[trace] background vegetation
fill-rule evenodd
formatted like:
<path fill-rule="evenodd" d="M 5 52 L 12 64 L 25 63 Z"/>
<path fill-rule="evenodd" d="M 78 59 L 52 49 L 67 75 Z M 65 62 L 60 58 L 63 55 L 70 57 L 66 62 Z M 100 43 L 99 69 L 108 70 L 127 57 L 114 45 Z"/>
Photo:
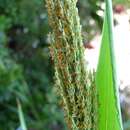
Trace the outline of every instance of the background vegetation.
<path fill-rule="evenodd" d="M 45 1 L 43 0 L 5 0 L 0 0 L 0 130 L 11 130 L 18 129 L 20 125 L 19 122 L 17 110 L 16 98 L 19 98 L 22 104 L 23 109 L 26 121 L 29 129 L 32 130 L 66 130 L 64 123 L 62 110 L 59 108 L 58 97 L 56 97 L 55 92 L 53 74 L 53 63 L 50 57 L 48 47 L 49 45 L 47 36 L 50 30 L 48 25 L 48 21 L 47 14 L 45 7 Z M 80 11 L 81 22 L 83 26 L 83 33 L 84 41 L 89 41 L 96 33 L 96 31 L 100 30 L 102 26 L 102 18 L 96 12 L 103 9 L 101 5 L 101 1 L 97 0 L 79 0 L 78 7 Z M 121 3 L 128 4 L 127 0 L 118 0 L 113 2 L 115 4 L 121 2 Z M 93 20 L 95 24 L 91 25 L 91 20 Z"/>

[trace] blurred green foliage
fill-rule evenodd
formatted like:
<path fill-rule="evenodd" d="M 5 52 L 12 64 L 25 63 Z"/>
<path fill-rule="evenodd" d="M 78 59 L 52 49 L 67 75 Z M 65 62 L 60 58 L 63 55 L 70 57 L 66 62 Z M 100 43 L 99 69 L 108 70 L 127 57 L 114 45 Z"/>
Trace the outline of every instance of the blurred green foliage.
<path fill-rule="evenodd" d="M 17 110 L 16 98 L 19 98 L 21 102 L 28 128 L 35 130 L 66 130 L 64 123 L 62 110 L 59 107 L 57 99 L 55 92 L 53 76 L 53 67 L 52 69 L 53 62 L 50 57 L 48 47 L 49 45 L 47 36 L 50 30 L 49 28 L 47 14 L 45 7 L 45 0 L 0 0 L 0 130 L 14 130 L 20 127 Z M 78 2 L 78 6 L 81 19 L 81 22 L 83 26 L 83 36 L 85 41 L 89 41 L 96 32 L 92 28 L 99 31 L 102 26 L 102 19 L 97 13 L 98 10 L 102 11 L 101 1 L 97 0 L 81 0 Z"/>
<path fill-rule="evenodd" d="M 103 18 L 100 16 L 99 16 L 97 12 L 99 11 L 103 11 L 103 9 L 101 5 L 102 5 L 101 2 L 102 4 L 102 0 L 82 0 L 78 2 L 78 7 L 80 10 L 79 12 L 81 19 L 82 28 L 83 32 L 83 37 L 85 42 L 89 42 L 92 38 L 97 32 L 92 30 L 92 28 L 93 28 L 98 31 L 101 31 L 103 22 Z"/>
<path fill-rule="evenodd" d="M 47 35 L 49 31 L 49 28 L 47 20 L 47 14 L 45 10 L 45 5 L 44 1 L 40 0 L 33 0 L 29 1 L 25 0 L 0 0 L 0 116 L 0 130 L 6 130 L 8 129 L 13 130 L 19 127 L 20 123 L 18 117 L 16 103 L 16 98 L 19 98 L 22 102 L 23 109 L 27 122 L 29 128 L 42 130 L 45 129 L 45 130 L 60 129 L 64 126 L 63 121 L 63 115 L 57 104 L 57 98 L 54 93 L 53 84 L 53 72 L 50 61 L 52 62 L 50 59 L 47 40 Z"/>
<path fill-rule="evenodd" d="M 113 3 L 116 4 L 122 4 L 126 6 L 130 7 L 130 1 L 128 0 L 114 0 Z"/>

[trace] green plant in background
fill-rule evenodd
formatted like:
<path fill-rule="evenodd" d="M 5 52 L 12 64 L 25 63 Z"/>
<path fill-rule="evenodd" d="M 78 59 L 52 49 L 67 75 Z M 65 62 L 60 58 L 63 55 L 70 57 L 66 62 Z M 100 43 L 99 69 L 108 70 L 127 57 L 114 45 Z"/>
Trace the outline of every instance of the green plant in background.
<path fill-rule="evenodd" d="M 104 24 L 102 36 L 102 43 L 100 53 L 98 68 L 96 74 L 96 85 L 98 92 L 98 101 L 100 105 L 98 110 L 99 114 L 98 130 L 123 130 L 122 125 L 121 113 L 120 108 L 119 95 L 116 74 L 115 56 L 114 53 L 114 43 L 113 24 L 112 3 L 111 0 L 106 0 L 106 6 Z"/>
<path fill-rule="evenodd" d="M 81 1 L 79 0 L 77 4 L 77 6 L 80 11 L 79 10 L 79 15 L 81 19 L 82 30 L 83 40 L 85 42 L 89 42 L 97 32 L 101 31 L 102 27 L 103 21 L 102 17 L 97 13 L 98 11 L 102 12 L 100 11 L 104 12 L 103 11 L 102 5 L 101 7 L 103 1 L 101 0 L 83 0 Z M 92 31 L 94 30 L 91 28 L 93 28 L 97 31 Z"/>
<path fill-rule="evenodd" d="M 47 47 L 48 46 L 47 39 L 48 29 L 49 29 L 47 21 L 47 15 L 45 9 L 43 8 L 44 0 L 33 0 L 29 1 L 23 0 L 18 1 L 16 0 L 0 0 L 0 116 L 0 129 L 4 130 L 8 129 L 12 130 L 16 129 L 19 125 L 18 117 L 17 112 L 16 97 L 20 99 L 24 112 L 25 118 L 27 122 L 29 129 L 39 129 L 37 130 L 43 129 L 47 130 L 58 129 L 64 129 L 63 119 L 62 112 L 58 107 L 57 102 L 57 98 L 54 94 L 54 89 L 52 88 L 53 84 L 53 70 L 51 67 L 50 58 Z M 24 92 L 27 90 L 29 92 Z M 28 97 L 26 102 L 26 97 Z"/>
<path fill-rule="evenodd" d="M 11 102 L 16 100 L 15 99 L 16 97 L 20 99 L 22 102 L 26 102 L 27 104 L 27 93 L 26 84 L 24 80 L 23 74 L 20 66 L 15 63 L 10 57 L 8 53 L 8 50 L 1 46 L 0 49 L 0 111 L 1 109 L 0 114 L 1 115 L 0 122 L 0 128 L 5 128 L 10 126 L 10 129 L 13 129 L 15 124 L 15 122 L 11 122 L 6 123 L 8 119 L 15 121 L 17 120 L 17 116 L 16 111 L 17 110 L 15 106 L 15 102 Z M 6 127 L 5 125 L 6 124 Z"/>
<path fill-rule="evenodd" d="M 113 3 L 114 4 L 122 4 L 127 6 L 130 7 L 130 3 L 129 0 L 114 0 Z"/>
<path fill-rule="evenodd" d="M 87 73 L 84 58 L 84 51 L 82 39 L 81 34 L 81 27 L 78 14 L 78 9 L 77 11 L 76 5 L 77 1 L 75 0 L 46 0 L 49 17 L 50 24 L 51 28 L 52 26 L 53 32 L 51 36 L 52 40 L 51 39 L 52 44 L 51 51 L 52 57 L 54 61 L 55 66 L 55 70 L 56 84 L 58 88 L 58 90 L 62 98 L 63 103 L 63 107 L 65 111 L 65 118 L 68 125 L 69 129 L 76 130 L 89 130 L 91 129 L 96 130 L 97 115 L 96 110 L 97 110 L 96 91 L 94 83 L 93 85 L 92 83 L 94 79 L 89 77 L 93 76 L 92 75 Z"/>

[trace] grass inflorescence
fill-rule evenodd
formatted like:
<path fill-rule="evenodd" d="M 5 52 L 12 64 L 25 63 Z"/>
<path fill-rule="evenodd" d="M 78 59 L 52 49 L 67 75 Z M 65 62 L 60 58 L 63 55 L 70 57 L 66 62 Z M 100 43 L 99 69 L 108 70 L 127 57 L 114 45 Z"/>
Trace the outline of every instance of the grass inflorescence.
<path fill-rule="evenodd" d="M 61 95 L 63 107 L 65 112 L 65 117 L 68 127 L 73 130 L 96 130 L 97 114 L 96 110 L 97 104 L 96 88 L 94 84 L 94 77 L 90 74 L 87 72 L 84 57 L 84 51 L 81 33 L 81 29 L 80 20 L 78 14 L 78 10 L 76 6 L 77 2 L 76 0 L 46 0 L 47 10 L 48 8 L 49 21 L 51 28 L 52 26 L 51 43 L 52 41 L 51 50 L 51 54 L 54 61 L 55 69 L 56 86 L 57 86 L 59 94 Z"/>

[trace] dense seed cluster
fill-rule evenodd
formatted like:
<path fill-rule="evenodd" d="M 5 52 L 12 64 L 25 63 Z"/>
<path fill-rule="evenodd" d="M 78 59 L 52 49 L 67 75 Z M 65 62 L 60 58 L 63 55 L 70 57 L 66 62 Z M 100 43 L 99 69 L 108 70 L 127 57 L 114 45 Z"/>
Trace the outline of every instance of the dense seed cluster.
<path fill-rule="evenodd" d="M 62 98 L 64 111 L 65 111 L 65 118 L 68 125 L 69 129 L 74 130 L 96 130 L 97 114 L 97 98 L 96 91 L 94 83 L 94 78 L 91 74 L 87 73 L 84 58 L 84 51 L 81 33 L 81 29 L 80 20 L 78 15 L 78 11 L 76 7 L 77 0 L 46 0 L 47 10 L 48 8 L 49 21 L 51 28 L 52 26 L 53 32 L 51 38 L 52 45 L 50 51 L 51 49 L 51 54 L 54 61 L 55 67 L 55 72 L 56 84 L 58 88 L 58 90 Z"/>

